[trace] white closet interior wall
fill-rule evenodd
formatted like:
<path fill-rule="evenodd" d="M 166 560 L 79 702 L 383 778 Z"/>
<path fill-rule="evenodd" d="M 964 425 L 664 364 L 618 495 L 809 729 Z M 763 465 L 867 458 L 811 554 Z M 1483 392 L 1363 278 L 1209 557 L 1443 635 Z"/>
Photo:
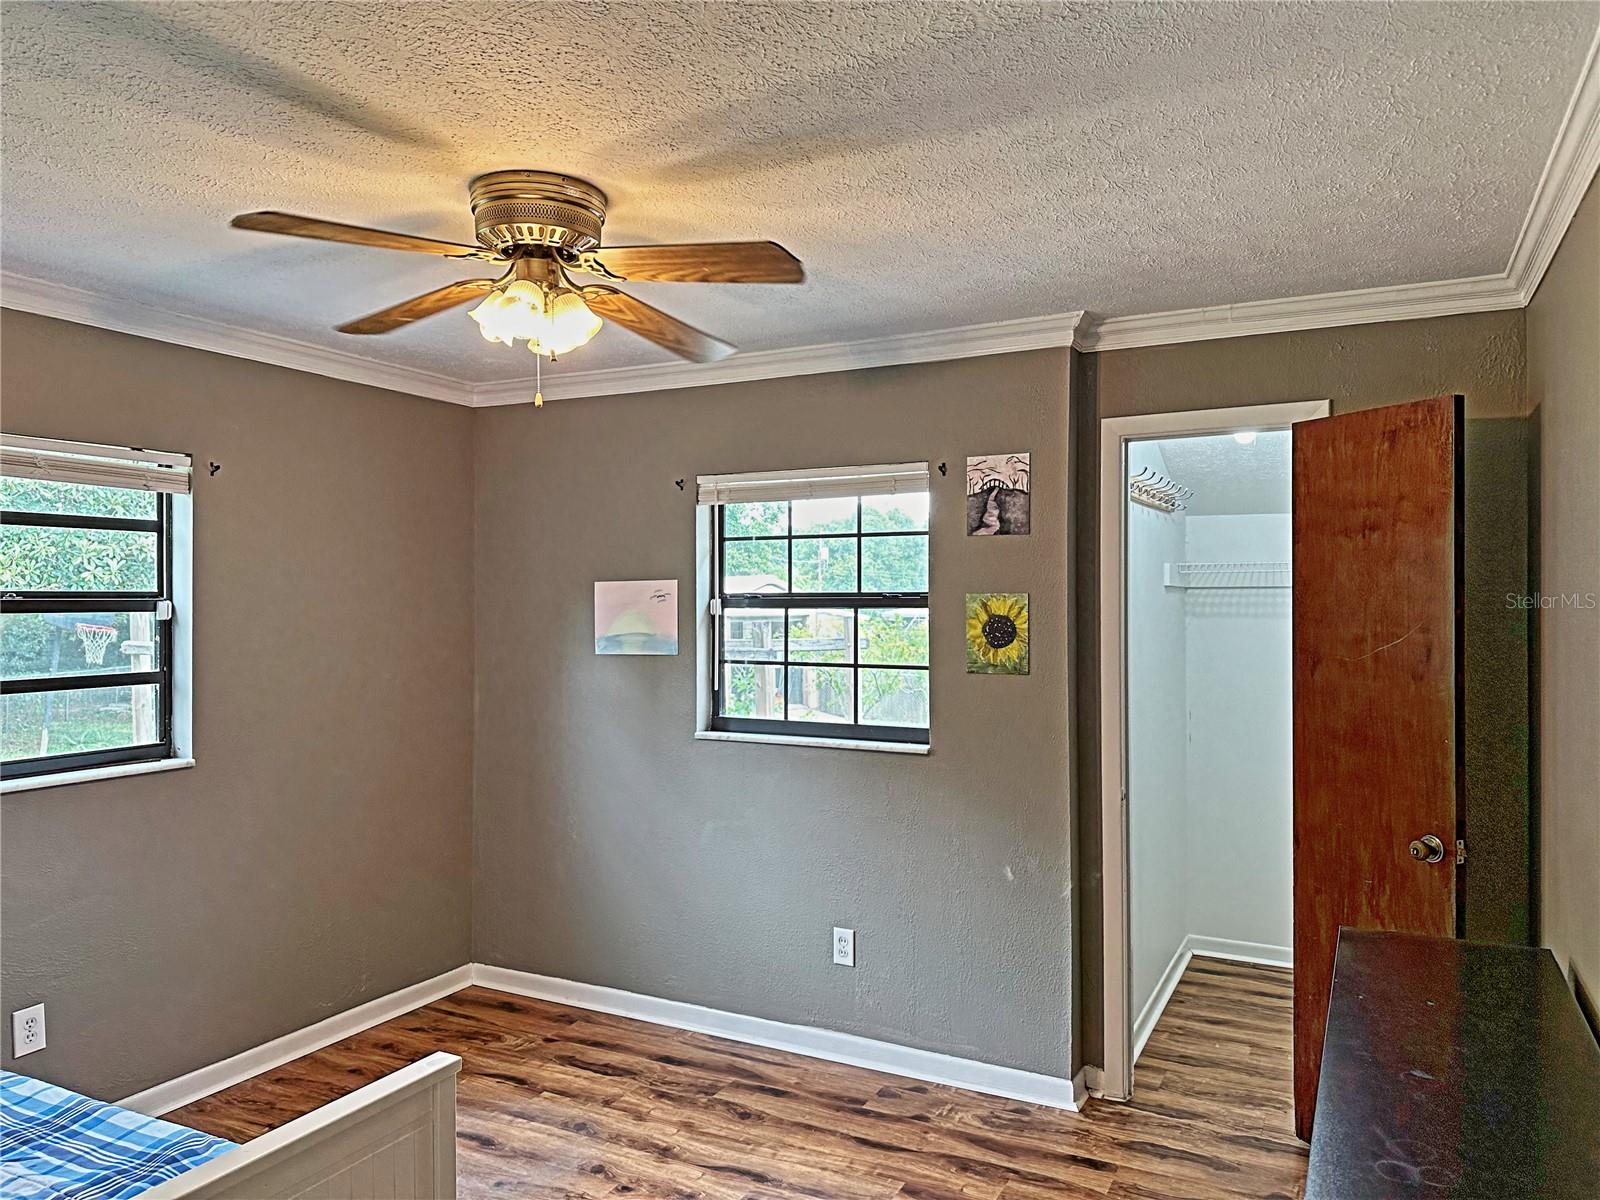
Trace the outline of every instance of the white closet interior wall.
<path fill-rule="evenodd" d="M 1291 608 L 1287 586 L 1170 587 L 1167 564 L 1288 562 L 1290 553 L 1287 433 L 1263 433 L 1248 447 L 1227 437 L 1130 444 L 1130 475 L 1145 467 L 1196 490 L 1189 508 L 1169 515 L 1135 503 L 1127 508 L 1128 760 L 1132 969 L 1136 1035 L 1151 1026 L 1186 952 L 1194 951 L 1288 963 L 1292 939 Z M 1282 572 L 1205 576 L 1207 582 L 1287 581 Z"/>
<path fill-rule="evenodd" d="M 1187 716 L 1186 784 L 1188 845 L 1188 933 L 1220 943 L 1245 943 L 1236 952 L 1288 958 L 1292 937 L 1292 721 L 1290 589 L 1286 587 L 1184 589 Z M 1185 555 L 1189 562 L 1288 562 L 1291 554 L 1291 515 L 1284 513 L 1185 516 Z"/>
<path fill-rule="evenodd" d="M 1185 518 L 1129 502 L 1127 509 L 1127 782 L 1129 801 L 1130 925 L 1133 1013 L 1143 1011 L 1188 934 L 1188 889 L 1186 789 L 1187 728 L 1186 707 L 1185 592 L 1164 586 L 1165 564 L 1183 559 Z M 1162 476 L 1169 475 L 1159 442 L 1135 442 L 1128 445 L 1129 476 L 1147 467 Z"/>

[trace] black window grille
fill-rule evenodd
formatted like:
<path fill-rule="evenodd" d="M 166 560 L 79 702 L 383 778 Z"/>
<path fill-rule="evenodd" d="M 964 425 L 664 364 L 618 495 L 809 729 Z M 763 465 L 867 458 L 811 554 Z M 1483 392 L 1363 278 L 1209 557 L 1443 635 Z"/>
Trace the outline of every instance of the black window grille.
<path fill-rule="evenodd" d="M 929 740 L 928 541 L 927 493 L 718 505 L 713 509 L 715 584 L 712 729 L 724 731 L 926 744 Z"/>
<path fill-rule="evenodd" d="M 172 497 L 167 493 L 6 477 L 0 481 L 0 702 L 4 704 L 3 769 L 7 779 L 173 757 L 172 532 Z"/>

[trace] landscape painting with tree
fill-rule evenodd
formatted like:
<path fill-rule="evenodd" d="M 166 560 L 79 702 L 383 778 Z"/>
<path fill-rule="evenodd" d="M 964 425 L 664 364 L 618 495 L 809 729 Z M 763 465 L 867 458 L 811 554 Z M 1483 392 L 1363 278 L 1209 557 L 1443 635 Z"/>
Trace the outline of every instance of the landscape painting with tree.
<path fill-rule="evenodd" d="M 967 531 L 969 535 L 1025 535 L 1030 533 L 1030 453 L 1022 452 L 972 457 L 967 458 Z"/>

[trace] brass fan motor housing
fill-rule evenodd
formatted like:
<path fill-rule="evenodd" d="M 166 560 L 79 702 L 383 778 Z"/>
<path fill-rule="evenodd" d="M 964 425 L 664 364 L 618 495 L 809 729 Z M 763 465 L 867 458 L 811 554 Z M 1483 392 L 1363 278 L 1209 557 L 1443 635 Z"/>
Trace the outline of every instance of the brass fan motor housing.
<path fill-rule="evenodd" d="M 476 225 L 476 237 L 482 245 L 502 255 L 513 256 L 520 248 L 547 247 L 578 253 L 599 247 L 608 201 L 605 193 L 587 181 L 557 173 L 528 170 L 508 170 L 489 173 L 471 180 L 470 202 Z"/>

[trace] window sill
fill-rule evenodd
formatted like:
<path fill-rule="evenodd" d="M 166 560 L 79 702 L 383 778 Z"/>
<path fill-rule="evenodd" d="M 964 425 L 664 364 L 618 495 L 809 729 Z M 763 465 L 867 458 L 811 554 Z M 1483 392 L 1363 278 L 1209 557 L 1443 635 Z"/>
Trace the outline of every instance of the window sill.
<path fill-rule="evenodd" d="M 775 745 L 867 751 L 912 755 L 929 755 L 931 748 L 928 744 L 858 740 L 835 738 L 744 733 L 716 730 L 701 730 L 694 733 L 695 740 L 770 744 Z"/>
<path fill-rule="evenodd" d="M 143 762 L 127 763 L 42 775 L 0 780 L 0 792 L 4 794 L 167 771 L 191 768 L 196 765 L 194 758 L 170 758 Z"/>

